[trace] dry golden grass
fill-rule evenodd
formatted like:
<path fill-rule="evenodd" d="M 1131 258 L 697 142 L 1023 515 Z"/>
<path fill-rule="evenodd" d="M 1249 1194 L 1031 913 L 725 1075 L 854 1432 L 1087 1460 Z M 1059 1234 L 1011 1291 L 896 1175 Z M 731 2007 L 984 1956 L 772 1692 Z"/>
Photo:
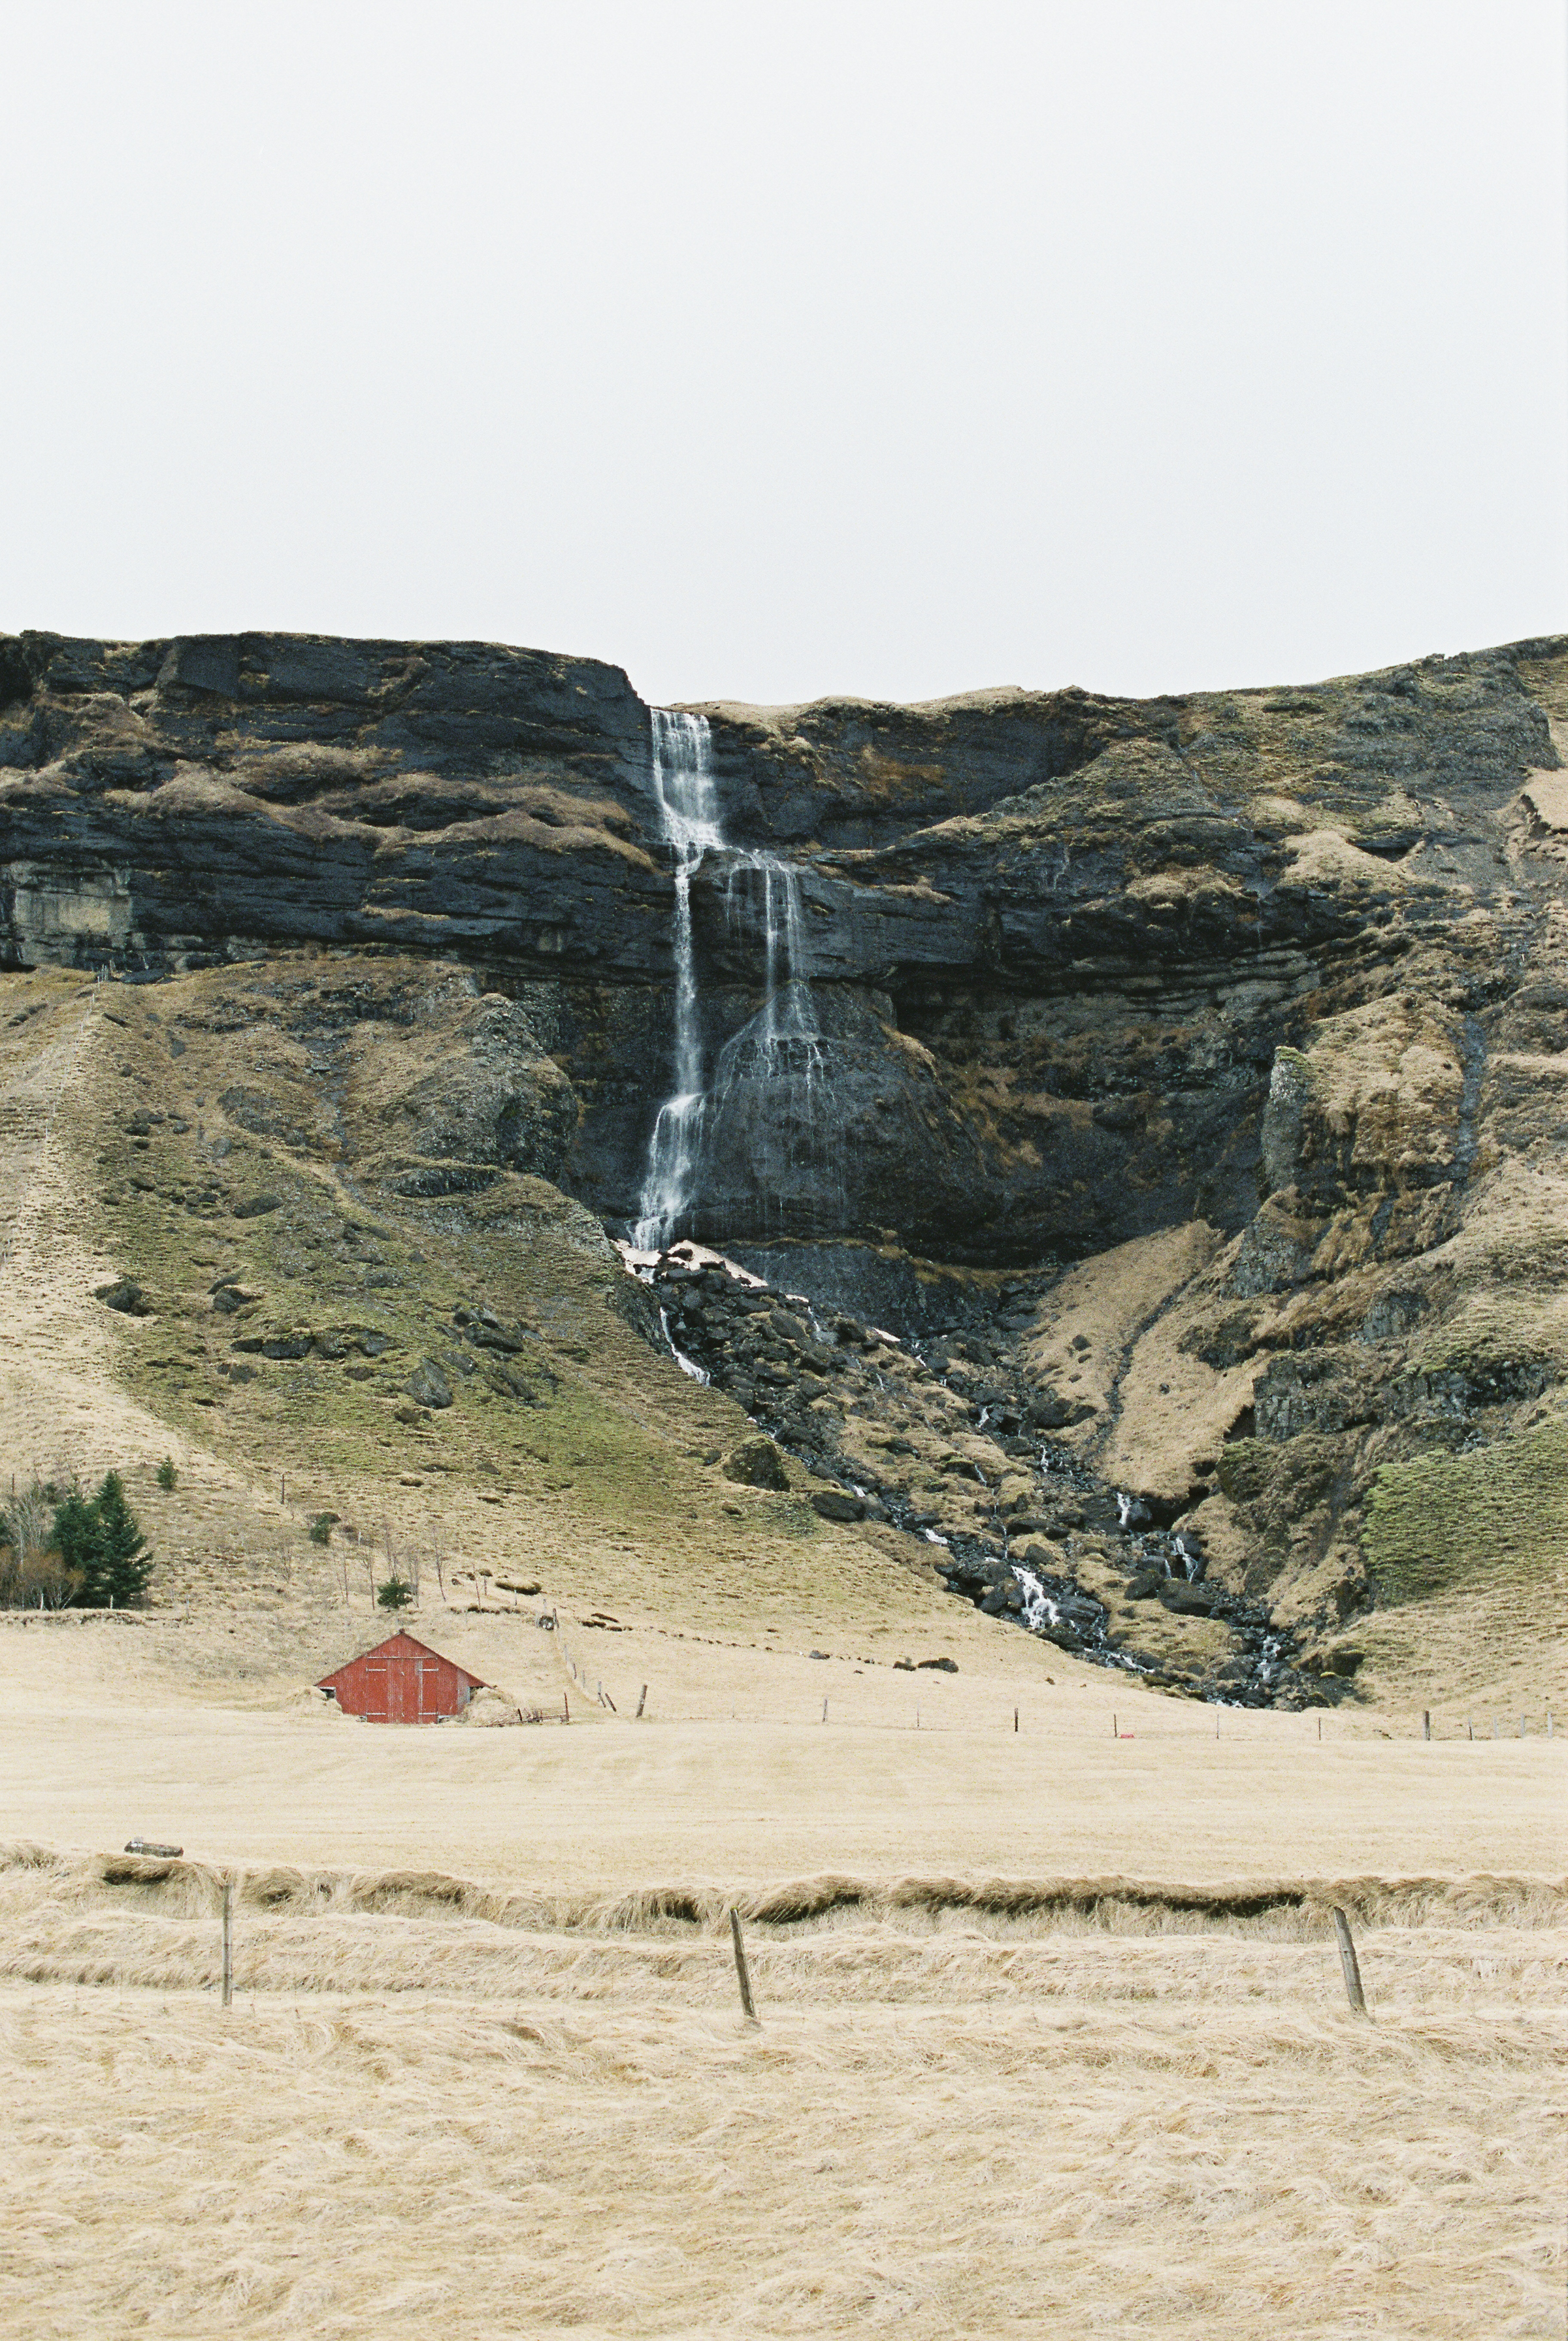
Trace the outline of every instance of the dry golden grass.
<path fill-rule="evenodd" d="M 1145 1876 L 1213 1882 L 1277 1875 L 1554 1874 L 1564 1868 L 1563 1739 L 1544 1740 L 1535 1709 L 1527 1738 L 1420 1740 L 1417 1718 L 1386 1722 L 1344 1712 L 1317 1717 L 1227 1711 L 1215 1710 L 1162 1698 L 1088 1668 L 1023 1683 L 1004 1673 L 916 1674 L 647 1631 L 567 1636 L 616 1698 L 616 1718 L 574 1695 L 573 1728 L 402 1731 L 295 1709 L 281 1681 L 272 1708 L 193 1700 L 155 1645 L 179 1640 L 179 1625 L 21 1623 L 14 1614 L 0 1629 L 0 1769 L 5 1810 L 17 1833 L 90 1852 L 145 1834 L 208 1859 L 443 1869 L 606 1894 L 681 1877 L 732 1887 L 817 1870 Z M 421 1625 L 459 1660 L 517 1689 L 506 1655 L 555 1643 L 526 1622 L 459 1618 Z M 652 1722 L 625 1720 L 646 1680 Z"/>
<path fill-rule="evenodd" d="M 1389 1739 L 1365 1717 L 1222 1717 L 1091 1677 L 915 1676 L 655 1632 L 566 1639 L 604 1648 L 618 1690 L 646 1665 L 666 1707 L 711 1718 L 486 1732 L 380 1729 L 301 1708 L 263 1682 L 247 1708 L 192 1689 L 166 1650 L 180 1625 L 11 1621 L 0 1639 L 0 1780 L 15 1826 L 79 1851 L 0 1865 L 0 2079 L 10 2112 L 0 2317 L 24 2341 L 86 2332 L 368 2335 L 401 2313 L 457 2334 L 834 2334 L 899 2321 L 921 2336 L 1114 2330 L 1240 2337 L 1283 2318 L 1301 2335 L 1546 2335 L 1559 2330 L 1553 2067 L 1563 2033 L 1563 1749 L 1558 1742 Z M 1325 1917 L 1336 1898 L 1355 1915 L 1374 2024 L 1349 2017 Z M 721 1914 L 732 1897 L 746 1911 L 763 2030 L 740 2027 Z M 464 1649 L 557 1647 L 523 1620 L 451 1617 L 439 1638 Z M 235 2009 L 217 2009 L 219 1878 L 238 1871 Z M 135 1832 L 170 1838 L 201 1858 L 169 1865 L 102 1857 Z"/>
<path fill-rule="evenodd" d="M 837 2334 L 897 2324 L 916 2336 L 1132 2331 L 1172 2336 L 1389 2334 L 1543 2336 L 1562 2331 L 1553 2061 L 1563 2037 L 1560 1975 L 1535 1937 L 1508 1931 L 1365 1943 L 1373 2025 L 1344 2011 L 1331 1948 L 1183 1940 L 1063 1942 L 1009 1952 L 964 1936 L 889 1948 L 875 1930 L 754 1952 L 762 2030 L 741 2027 L 723 1942 L 636 1947 L 608 1974 L 604 1947 L 571 1950 L 548 1977 L 527 1948 L 480 1997 L 461 1957 L 457 1989 L 399 1995 L 242 1989 L 232 2012 L 189 1990 L 35 1987 L 0 1993 L 0 2058 L 9 2112 L 0 2316 L 18 2339 L 112 2332 L 364 2335 L 414 2319 L 454 2335 Z"/>

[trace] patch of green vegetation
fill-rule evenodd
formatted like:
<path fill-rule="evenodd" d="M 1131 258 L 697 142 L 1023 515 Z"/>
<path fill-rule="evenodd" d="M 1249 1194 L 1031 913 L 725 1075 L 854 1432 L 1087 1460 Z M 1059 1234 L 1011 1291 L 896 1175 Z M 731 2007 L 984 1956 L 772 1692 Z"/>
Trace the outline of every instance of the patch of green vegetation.
<path fill-rule="evenodd" d="M 1279 1448 L 1275 1443 L 1254 1438 L 1233 1440 L 1225 1445 L 1219 1460 L 1218 1476 L 1222 1491 L 1234 1503 L 1251 1503 L 1264 1494 L 1279 1461 Z"/>
<path fill-rule="evenodd" d="M 768 1499 L 755 1508 L 754 1518 L 774 1534 L 807 1541 L 823 1534 L 823 1522 L 808 1502 L 800 1498 L 779 1495 Z"/>
<path fill-rule="evenodd" d="M 1393 1604 L 1418 1600 L 1503 1571 L 1543 1580 L 1562 1559 L 1568 1535 L 1568 1422 L 1553 1420 L 1468 1454 L 1431 1453 L 1383 1467 L 1373 1484 L 1364 1537 L 1365 1556 L 1382 1600 Z"/>

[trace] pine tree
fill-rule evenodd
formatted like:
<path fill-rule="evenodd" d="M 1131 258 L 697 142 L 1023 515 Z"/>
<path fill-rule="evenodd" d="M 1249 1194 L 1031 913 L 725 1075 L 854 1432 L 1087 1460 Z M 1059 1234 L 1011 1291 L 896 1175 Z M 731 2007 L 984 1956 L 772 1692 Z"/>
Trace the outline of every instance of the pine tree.
<path fill-rule="evenodd" d="M 151 1574 L 152 1561 L 117 1474 L 111 1469 L 90 1502 L 75 1491 L 55 1509 L 55 1538 L 65 1567 L 80 1579 L 79 1601 L 88 1607 L 125 1606 L 142 1596 Z"/>
<path fill-rule="evenodd" d="M 85 1589 L 99 1549 L 99 1529 L 95 1510 L 78 1490 L 73 1490 L 55 1509 L 52 1540 L 57 1549 L 72 1599 L 87 1599 Z"/>

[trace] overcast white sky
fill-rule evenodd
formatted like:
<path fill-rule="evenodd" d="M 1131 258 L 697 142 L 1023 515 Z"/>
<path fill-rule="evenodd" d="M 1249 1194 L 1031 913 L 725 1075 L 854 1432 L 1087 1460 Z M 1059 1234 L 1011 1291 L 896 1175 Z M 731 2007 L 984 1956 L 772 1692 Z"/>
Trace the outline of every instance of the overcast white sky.
<path fill-rule="evenodd" d="M 649 698 L 925 697 L 999 682 L 1133 692 L 1303 678 L 1568 627 L 1568 310 L 1564 14 L 1559 0 L 454 0 L 108 5 L 15 0 L 5 15 L 0 625 L 126 636 L 262 627 L 506 640 L 607 657 Z"/>

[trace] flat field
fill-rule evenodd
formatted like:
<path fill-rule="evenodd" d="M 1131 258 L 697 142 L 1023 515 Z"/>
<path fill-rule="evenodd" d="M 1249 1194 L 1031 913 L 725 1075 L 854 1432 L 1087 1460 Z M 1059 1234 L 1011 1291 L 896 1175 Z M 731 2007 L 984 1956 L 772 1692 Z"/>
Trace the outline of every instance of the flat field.
<path fill-rule="evenodd" d="M 454 2335 L 836 2335 L 895 2324 L 917 2336 L 1067 2333 L 1554 2336 L 1563 2332 L 1561 2057 L 1568 2028 L 1561 1740 L 1442 1737 L 1360 1716 L 1221 1716 L 1064 1669 L 1059 1682 L 904 1674 L 647 1635 L 617 1638 L 613 1697 L 646 1664 L 674 1715 L 509 1730 L 375 1728 L 301 1706 L 284 1690 L 183 1692 L 155 1643 L 175 1626 L 9 1622 L 0 1636 L 0 1788 L 15 1847 L 0 1870 L 0 2077 L 8 2107 L 0 2318 L 9 2335 L 364 2335 L 411 2318 Z M 453 1616 L 438 1638 L 489 1637 L 570 1684 L 550 1635 Z M 1336 1899 L 1353 1913 L 1373 2021 L 1350 2015 L 1327 1916 Z M 741 2021 L 725 1918 L 733 1901 L 745 1923 L 762 2027 Z M 237 1879 L 234 2007 L 217 2005 L 222 1880 Z M 118 1851 L 134 1833 L 183 1845 L 181 1861 L 137 1861 Z"/>

